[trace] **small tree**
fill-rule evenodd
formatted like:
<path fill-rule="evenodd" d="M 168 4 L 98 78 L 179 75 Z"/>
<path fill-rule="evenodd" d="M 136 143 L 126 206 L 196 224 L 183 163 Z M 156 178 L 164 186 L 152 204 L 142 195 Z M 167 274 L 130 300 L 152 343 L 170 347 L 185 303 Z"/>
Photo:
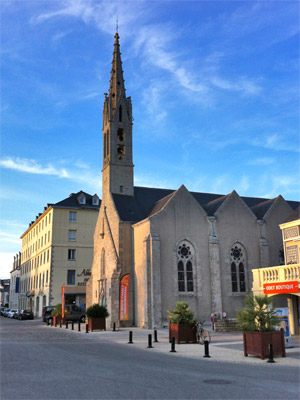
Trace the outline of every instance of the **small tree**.
<path fill-rule="evenodd" d="M 273 331 L 275 326 L 279 323 L 276 312 L 273 307 L 272 303 L 272 299 L 266 295 L 262 296 L 253 296 L 250 294 L 245 298 L 244 303 L 247 305 L 237 313 L 237 319 L 239 327 L 244 331 Z"/>
<path fill-rule="evenodd" d="M 94 304 L 87 309 L 86 314 L 88 318 L 105 318 L 109 316 L 109 314 L 106 306 L 103 306 L 98 304 Z"/>
<path fill-rule="evenodd" d="M 168 312 L 168 316 L 172 324 L 173 323 L 177 323 L 181 324 L 188 323 L 192 323 L 194 320 L 194 314 L 190 309 L 188 303 L 184 302 L 176 302 L 176 306 L 174 311 L 166 311 Z"/>
<path fill-rule="evenodd" d="M 57 304 L 55 308 L 51 311 L 51 315 L 54 316 L 62 316 L 62 304 L 60 303 L 58 304 Z M 66 308 L 65 309 L 64 311 L 65 315 L 69 313 L 68 312 Z"/>

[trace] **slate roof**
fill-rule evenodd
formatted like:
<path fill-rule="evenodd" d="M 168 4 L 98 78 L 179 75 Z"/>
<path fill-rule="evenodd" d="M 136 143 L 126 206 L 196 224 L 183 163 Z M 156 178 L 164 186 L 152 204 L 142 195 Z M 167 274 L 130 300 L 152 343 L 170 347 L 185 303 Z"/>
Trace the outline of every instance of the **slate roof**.
<path fill-rule="evenodd" d="M 78 209 L 95 210 L 99 210 L 99 209 L 101 205 L 101 199 L 99 199 L 99 205 L 93 205 L 93 201 L 92 200 L 95 195 L 93 196 L 85 192 L 81 191 L 80 191 L 76 193 L 71 193 L 68 197 L 56 203 L 48 203 L 46 207 L 44 207 L 44 213 L 49 207 L 56 208 L 61 208 Z M 30 222 L 28 227 L 25 232 L 21 235 L 21 239 L 22 238 L 27 232 L 35 223 L 43 213 L 39 213 L 34 220 Z M 78 198 L 81 194 L 85 195 L 86 200 L 86 204 L 80 204 L 78 200 Z"/>
<path fill-rule="evenodd" d="M 300 219 L 300 204 L 294 211 L 291 215 L 285 222 L 289 222 Z"/>
<path fill-rule="evenodd" d="M 56 203 L 52 204 L 48 204 L 48 206 L 52 206 L 54 208 L 65 208 L 84 209 L 88 209 L 99 210 L 99 209 L 101 205 L 101 201 L 99 198 L 99 205 L 93 205 L 93 204 L 92 200 L 93 196 L 85 192 L 81 191 L 76 193 L 71 193 L 68 197 Z M 80 204 L 78 201 L 78 197 L 82 194 L 84 194 L 86 199 L 86 204 Z"/>
<path fill-rule="evenodd" d="M 135 223 L 153 215 L 162 210 L 165 205 L 176 191 L 169 189 L 152 188 L 142 187 L 134 187 L 134 196 L 130 196 L 118 194 L 112 194 L 113 198 L 121 220 L 124 221 Z M 214 215 L 219 208 L 230 194 L 225 195 L 196 192 L 190 192 L 198 203 L 206 212 L 210 216 Z M 276 199 L 271 199 L 248 197 L 241 197 L 243 200 L 253 212 L 258 219 L 262 219 L 268 210 Z M 293 201 L 286 201 L 294 211 L 299 206 L 299 202 Z"/>

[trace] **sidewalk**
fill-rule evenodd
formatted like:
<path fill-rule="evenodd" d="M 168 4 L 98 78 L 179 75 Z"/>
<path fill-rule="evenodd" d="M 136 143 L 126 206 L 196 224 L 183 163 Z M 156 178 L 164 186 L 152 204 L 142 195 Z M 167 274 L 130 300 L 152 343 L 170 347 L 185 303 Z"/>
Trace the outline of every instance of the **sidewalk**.
<path fill-rule="evenodd" d="M 177 353 L 170 353 L 171 347 L 169 340 L 168 328 L 157 329 L 157 333 L 158 343 L 152 342 L 153 348 L 148 348 L 148 335 L 152 333 L 152 341 L 154 341 L 154 335 L 152 330 L 137 328 L 121 328 L 114 332 L 111 330 L 85 333 L 85 324 L 81 324 L 81 332 L 78 332 L 78 324 L 74 324 L 74 330 L 62 328 L 46 327 L 48 329 L 62 329 L 76 335 L 80 334 L 95 340 L 104 342 L 117 343 L 126 346 L 133 346 L 145 351 L 160 352 L 168 354 L 172 354 L 176 357 L 204 358 L 204 346 L 197 344 L 176 344 L 175 349 Z M 275 363 L 267 363 L 267 358 L 263 360 L 257 357 L 251 356 L 245 357 L 243 350 L 243 338 L 241 332 L 218 332 L 210 331 L 211 337 L 211 342 L 209 346 L 209 355 L 212 357 L 205 359 L 208 361 L 217 361 L 254 364 L 279 365 L 293 366 L 299 368 L 300 364 L 300 335 L 290 338 L 289 343 L 295 347 L 286 349 L 286 358 L 279 356 L 274 357 Z M 128 344 L 129 338 L 129 331 L 132 331 L 133 339 L 133 344 Z"/>

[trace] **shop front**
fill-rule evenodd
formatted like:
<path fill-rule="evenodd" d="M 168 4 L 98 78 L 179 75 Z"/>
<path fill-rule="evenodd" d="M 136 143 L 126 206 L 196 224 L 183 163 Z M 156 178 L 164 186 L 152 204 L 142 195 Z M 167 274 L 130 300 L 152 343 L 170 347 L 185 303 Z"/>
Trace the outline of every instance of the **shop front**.
<path fill-rule="evenodd" d="M 84 285 L 80 285 L 76 286 L 72 286 L 74 287 L 66 286 L 65 287 L 65 305 L 75 304 L 81 308 L 83 310 L 87 309 L 86 308 L 86 286 Z"/>
<path fill-rule="evenodd" d="M 261 295 L 265 294 L 274 298 L 274 303 L 275 307 L 284 308 L 288 308 L 288 321 L 291 334 L 294 335 L 300 333 L 300 295 L 299 291 L 300 281 L 300 264 L 293 264 L 287 265 L 258 269 L 253 270 L 253 295 Z"/>

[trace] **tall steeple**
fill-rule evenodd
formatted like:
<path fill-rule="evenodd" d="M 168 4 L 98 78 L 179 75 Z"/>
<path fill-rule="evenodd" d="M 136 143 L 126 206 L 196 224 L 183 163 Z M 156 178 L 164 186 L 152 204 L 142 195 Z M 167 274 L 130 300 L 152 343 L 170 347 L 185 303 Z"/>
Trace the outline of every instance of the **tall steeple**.
<path fill-rule="evenodd" d="M 109 92 L 105 94 L 103 113 L 103 163 L 102 178 L 103 182 L 102 189 L 104 199 L 107 192 L 129 195 L 133 195 L 133 173 L 132 150 L 132 111 L 131 98 L 126 96 L 125 84 L 124 82 L 118 32 L 116 32 L 115 37 Z"/>

